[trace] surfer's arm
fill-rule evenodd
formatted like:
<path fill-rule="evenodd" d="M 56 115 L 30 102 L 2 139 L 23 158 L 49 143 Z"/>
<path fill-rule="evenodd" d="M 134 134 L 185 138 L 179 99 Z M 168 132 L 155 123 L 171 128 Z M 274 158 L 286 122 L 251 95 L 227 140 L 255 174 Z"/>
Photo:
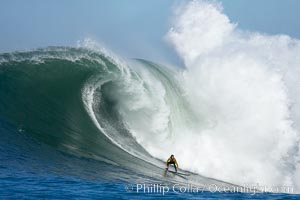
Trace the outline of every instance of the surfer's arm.
<path fill-rule="evenodd" d="M 166 166 L 168 166 L 168 162 L 170 161 L 170 157 L 166 162 Z"/>

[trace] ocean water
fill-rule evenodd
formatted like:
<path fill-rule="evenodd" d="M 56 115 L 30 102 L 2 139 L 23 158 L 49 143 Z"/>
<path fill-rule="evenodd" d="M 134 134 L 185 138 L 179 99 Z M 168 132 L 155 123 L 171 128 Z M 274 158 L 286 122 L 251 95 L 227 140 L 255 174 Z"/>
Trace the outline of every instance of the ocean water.
<path fill-rule="evenodd" d="M 164 160 L 172 151 L 161 153 L 161 157 L 156 155 L 155 149 L 162 151 L 172 145 L 182 127 L 188 127 L 191 131 L 197 128 L 198 120 L 202 120 L 194 111 L 184 92 L 180 76 L 182 69 L 173 69 L 144 60 L 121 60 L 102 51 L 88 48 L 51 47 L 31 51 L 0 54 L 0 199 L 88 199 L 92 198 L 107 199 L 156 199 L 160 198 L 195 199 L 299 199 L 299 195 L 291 194 L 295 190 L 278 190 L 278 193 L 262 192 L 259 187 L 242 192 L 242 185 L 215 177 L 205 176 L 183 162 L 185 153 L 176 153 L 179 164 L 183 166 L 179 172 L 185 175 L 177 175 L 164 172 Z M 190 146 L 185 146 L 187 152 Z"/>
<path fill-rule="evenodd" d="M 179 5 L 172 18 L 173 22 L 165 38 L 177 53 L 184 65 L 178 67 L 142 59 L 127 59 L 116 55 L 90 39 L 86 39 L 77 46 L 58 46 L 0 54 L 0 199 L 175 199 L 300 199 L 300 111 L 300 40 L 284 35 L 270 35 L 242 30 L 225 15 L 220 4 L 215 1 L 194 1 Z M 165 172 L 165 160 L 173 153 L 179 164 L 179 173 Z"/>

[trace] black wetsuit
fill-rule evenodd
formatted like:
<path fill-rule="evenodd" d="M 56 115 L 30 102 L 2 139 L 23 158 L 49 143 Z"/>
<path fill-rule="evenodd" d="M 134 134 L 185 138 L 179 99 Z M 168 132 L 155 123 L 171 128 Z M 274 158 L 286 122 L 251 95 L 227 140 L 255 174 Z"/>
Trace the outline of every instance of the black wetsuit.
<path fill-rule="evenodd" d="M 175 162 L 173 161 L 171 161 L 167 163 L 167 167 L 168 166 L 171 164 L 173 164 L 174 167 L 176 172 L 177 172 L 177 168 Z"/>

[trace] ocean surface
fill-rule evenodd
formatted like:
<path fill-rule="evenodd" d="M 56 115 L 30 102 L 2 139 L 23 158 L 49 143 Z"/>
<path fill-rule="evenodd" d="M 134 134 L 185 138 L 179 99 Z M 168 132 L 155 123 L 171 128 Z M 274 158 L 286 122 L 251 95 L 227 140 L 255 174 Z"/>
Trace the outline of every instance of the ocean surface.
<path fill-rule="evenodd" d="M 124 61 L 102 51 L 79 47 L 50 47 L 30 51 L 6 53 L 0 55 L 0 199 L 7 199 L 110 199 L 155 199 L 159 198 L 182 199 L 300 199 L 300 195 L 288 194 L 290 191 L 276 193 L 262 192 L 255 188 L 246 191 L 241 185 L 213 177 L 205 176 L 184 164 L 176 147 L 172 146 L 176 130 L 185 126 L 195 130 L 199 119 L 186 99 L 179 77 L 182 73 L 182 69 L 174 69 L 145 60 L 137 59 Z M 164 160 L 175 151 L 179 156 L 180 174 L 165 173 Z M 155 149 L 162 150 L 157 153 Z M 183 148 L 189 149 L 188 145 Z"/>

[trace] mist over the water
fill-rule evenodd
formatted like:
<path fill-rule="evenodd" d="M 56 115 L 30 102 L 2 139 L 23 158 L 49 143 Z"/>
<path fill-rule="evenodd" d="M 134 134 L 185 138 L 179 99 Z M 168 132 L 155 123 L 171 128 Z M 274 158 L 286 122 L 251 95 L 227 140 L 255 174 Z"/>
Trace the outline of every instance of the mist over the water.
<path fill-rule="evenodd" d="M 185 168 L 209 176 L 240 184 L 247 183 L 258 183 L 262 185 L 292 185 L 299 188 L 300 184 L 299 146 L 300 114 L 299 110 L 300 96 L 300 72 L 299 68 L 300 58 L 300 41 L 285 35 L 269 35 L 241 30 L 222 12 L 221 4 L 204 1 L 192 1 L 181 6 L 175 11 L 174 22 L 166 37 L 174 47 L 185 64 L 186 69 L 183 74 L 184 78 L 183 85 L 186 97 L 196 115 L 200 117 L 193 129 L 179 127 L 174 130 L 173 140 L 167 141 L 161 152 L 153 152 L 159 157 L 166 151 L 172 152 L 179 157 L 180 165 Z"/>
<path fill-rule="evenodd" d="M 300 185 L 299 145 L 300 115 L 299 109 L 300 97 L 300 71 L 298 67 L 300 60 L 300 41 L 285 35 L 269 35 L 241 30 L 223 13 L 221 4 L 204 1 L 191 1 L 176 8 L 172 26 L 166 36 L 167 40 L 171 43 L 184 63 L 186 69 L 177 71 L 154 64 L 145 68 L 150 63 L 144 64 L 132 62 L 127 64 L 137 77 L 124 71 L 122 81 L 117 83 L 117 88 L 109 97 L 117 102 L 117 108 L 125 126 L 139 144 L 155 157 L 164 160 L 171 154 L 175 154 L 178 159 L 179 167 L 188 170 L 210 177 L 241 185 L 248 184 L 258 184 L 262 186 L 293 186 L 295 191 L 299 191 Z M 124 148 L 130 151 L 128 144 Z"/>

